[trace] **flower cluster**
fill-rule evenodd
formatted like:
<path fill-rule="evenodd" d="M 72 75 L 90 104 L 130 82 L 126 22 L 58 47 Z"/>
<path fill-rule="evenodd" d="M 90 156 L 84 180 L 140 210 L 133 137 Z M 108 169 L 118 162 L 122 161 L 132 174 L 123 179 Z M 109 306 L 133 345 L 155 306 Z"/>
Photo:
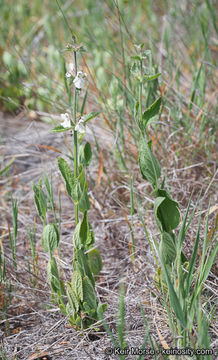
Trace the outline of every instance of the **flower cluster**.
<path fill-rule="evenodd" d="M 64 75 L 68 78 L 70 78 L 72 75 L 74 78 L 75 74 L 75 68 L 73 63 L 70 63 L 68 68 L 68 72 Z"/>
<path fill-rule="evenodd" d="M 84 124 L 84 119 L 82 116 L 76 125 L 74 130 L 78 132 L 78 134 L 84 135 L 86 132 L 87 128 Z M 70 119 L 70 115 L 68 113 L 64 113 L 62 114 L 61 115 L 62 121 L 61 125 L 65 128 L 67 129 L 72 127 L 71 121 Z"/>
<path fill-rule="evenodd" d="M 63 113 L 65 114 L 61 114 L 61 117 L 63 121 L 61 124 L 64 128 L 70 128 L 71 126 L 71 122 L 70 117 L 68 113 Z"/>
<path fill-rule="evenodd" d="M 82 116 L 81 118 L 75 127 L 75 131 L 76 131 L 81 134 L 85 134 L 86 130 L 86 127 L 84 125 L 84 120 Z"/>
<path fill-rule="evenodd" d="M 74 80 L 73 81 L 75 88 L 81 90 L 84 85 L 84 80 L 87 76 L 87 74 L 82 72 L 83 71 L 78 71 L 76 76 Z"/>
<path fill-rule="evenodd" d="M 84 81 L 87 76 L 87 74 L 81 71 L 78 71 L 75 77 L 75 68 L 73 63 L 70 63 L 68 67 L 68 70 L 66 74 L 64 75 L 68 78 L 74 77 L 72 78 L 74 78 L 73 82 L 76 89 L 80 90 L 82 89 L 84 85 Z"/>

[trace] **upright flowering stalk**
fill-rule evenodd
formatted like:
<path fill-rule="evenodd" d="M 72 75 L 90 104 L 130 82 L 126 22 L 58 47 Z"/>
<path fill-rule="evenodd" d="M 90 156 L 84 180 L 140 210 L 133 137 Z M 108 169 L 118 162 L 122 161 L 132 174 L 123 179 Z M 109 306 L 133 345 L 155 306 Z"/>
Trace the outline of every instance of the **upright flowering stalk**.
<path fill-rule="evenodd" d="M 86 131 L 86 123 L 100 113 L 94 112 L 84 115 L 78 111 L 79 107 L 79 94 L 82 90 L 84 86 L 87 74 L 80 70 L 78 72 L 77 57 L 77 53 L 83 46 L 75 44 L 69 44 L 66 49 L 73 52 L 74 64 L 70 63 L 69 68 L 66 74 L 67 82 L 65 82 L 67 92 L 71 94 L 71 86 L 73 91 L 73 103 L 69 112 L 61 113 L 62 123 L 52 130 L 55 132 L 73 131 L 74 149 L 74 166 L 72 170 L 67 161 L 59 156 L 58 161 L 58 166 L 65 182 L 67 193 L 74 202 L 75 216 L 75 229 L 73 237 L 74 252 L 73 257 L 73 273 L 71 282 L 66 282 L 66 290 L 68 302 L 63 309 L 63 301 L 61 304 L 61 310 L 68 315 L 72 326 L 76 328 L 83 328 L 89 326 L 101 318 L 103 313 L 106 308 L 106 304 L 99 305 L 95 291 L 95 278 L 99 273 L 102 267 L 102 263 L 100 254 L 97 248 L 95 248 L 95 236 L 91 225 L 88 220 L 88 212 L 90 205 L 88 194 L 88 186 L 85 175 L 85 168 L 89 166 L 92 157 L 91 146 L 87 141 L 84 146 L 83 142 Z M 71 96 L 70 98 L 70 106 L 71 104 Z"/>
<path fill-rule="evenodd" d="M 137 54 L 131 57 L 133 61 L 132 69 L 132 73 L 136 81 L 138 88 L 138 100 L 135 106 L 135 119 L 139 129 L 140 134 L 139 149 L 139 164 L 142 178 L 148 181 L 153 189 L 156 198 L 154 204 L 154 212 L 156 221 L 160 232 L 161 238 L 159 246 L 160 256 L 163 261 L 170 269 L 175 262 L 177 245 L 174 231 L 180 222 L 180 215 L 179 206 L 177 202 L 173 200 L 168 192 L 164 187 L 164 181 L 160 182 L 161 174 L 161 168 L 159 163 L 152 151 L 152 140 L 149 139 L 147 130 L 149 125 L 154 121 L 159 112 L 161 104 L 161 97 L 157 98 L 152 104 L 143 111 L 142 106 L 142 101 L 143 89 L 146 83 L 156 81 L 161 74 L 160 73 L 156 73 L 154 68 L 149 69 L 151 73 L 147 74 L 148 69 L 144 65 L 146 58 L 151 57 L 151 50 L 143 50 L 144 44 L 135 46 Z M 181 257 L 182 263 L 186 260 L 185 256 L 182 252 Z"/>

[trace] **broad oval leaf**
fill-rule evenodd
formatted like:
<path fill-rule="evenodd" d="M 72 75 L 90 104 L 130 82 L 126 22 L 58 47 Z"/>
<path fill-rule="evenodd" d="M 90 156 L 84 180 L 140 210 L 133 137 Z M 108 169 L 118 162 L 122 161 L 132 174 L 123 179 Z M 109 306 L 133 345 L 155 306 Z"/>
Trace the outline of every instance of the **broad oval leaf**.
<path fill-rule="evenodd" d="M 154 210 L 157 223 L 158 226 L 161 232 L 165 231 L 169 233 L 170 232 L 177 227 L 180 221 L 180 213 L 178 203 L 172 200 L 170 196 L 167 192 L 167 191 L 159 189 L 158 191 L 158 195 L 159 195 L 155 200 L 154 206 Z"/>
<path fill-rule="evenodd" d="M 161 174 L 161 169 L 159 164 L 157 160 L 153 154 L 147 142 L 143 139 L 141 139 L 139 146 L 139 161 L 140 169 L 143 179 L 147 180 L 151 183 L 153 187 L 157 187 L 158 185 L 158 179 L 160 178 Z"/>
<path fill-rule="evenodd" d="M 102 259 L 99 250 L 95 248 L 95 249 L 90 250 L 88 253 L 88 258 L 89 266 L 91 270 L 94 275 L 98 275 L 102 269 Z"/>
<path fill-rule="evenodd" d="M 52 223 L 48 224 L 44 227 L 42 235 L 42 245 L 43 249 L 47 252 L 52 252 L 58 247 L 59 241 L 59 235 L 58 230 L 56 225 Z"/>

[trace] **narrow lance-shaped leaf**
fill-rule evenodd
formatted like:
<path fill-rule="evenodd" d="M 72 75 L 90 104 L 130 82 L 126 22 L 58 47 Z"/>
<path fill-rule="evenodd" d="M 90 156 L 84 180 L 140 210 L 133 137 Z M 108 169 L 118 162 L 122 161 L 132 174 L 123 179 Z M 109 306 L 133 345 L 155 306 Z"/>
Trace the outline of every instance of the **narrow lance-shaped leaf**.
<path fill-rule="evenodd" d="M 98 112 L 92 112 L 88 114 L 83 116 L 83 122 L 85 123 L 89 121 L 97 116 L 102 112 L 100 111 L 96 111 Z"/>
<path fill-rule="evenodd" d="M 71 285 L 77 297 L 82 301 L 83 301 L 83 292 L 82 281 L 82 277 L 79 271 L 74 271 L 72 277 Z"/>
<path fill-rule="evenodd" d="M 160 76 L 161 76 L 161 73 L 157 73 L 157 74 L 146 76 L 147 75 L 143 76 L 143 80 L 148 81 L 152 81 L 156 79 Z M 158 101 L 160 98 L 157 100 Z"/>
<path fill-rule="evenodd" d="M 43 221 L 45 221 L 47 209 L 47 199 L 45 194 L 41 187 L 41 186 L 40 182 L 38 186 L 36 186 L 33 182 L 32 186 L 34 193 L 34 200 L 35 206 L 39 216 L 42 220 Z"/>
<path fill-rule="evenodd" d="M 67 288 L 67 294 L 71 309 L 74 311 L 72 312 L 78 312 L 79 310 L 79 301 L 73 288 L 72 289 L 72 284 L 68 282 L 66 282 Z"/>
<path fill-rule="evenodd" d="M 64 132 L 65 132 L 72 128 L 73 127 L 66 127 L 68 128 L 61 126 L 63 125 L 59 125 L 57 126 L 50 131 L 57 133 Z"/>
<path fill-rule="evenodd" d="M 55 259 L 56 258 L 52 257 L 49 262 L 47 266 L 47 269 L 48 279 L 50 283 L 52 289 L 56 294 L 60 289 L 60 281 L 59 277 L 57 264 Z"/>
<path fill-rule="evenodd" d="M 186 319 L 185 319 L 183 311 L 176 293 L 174 289 L 173 285 L 170 279 L 170 277 L 168 273 L 166 264 L 165 264 L 164 260 L 160 254 L 161 261 L 163 270 L 167 283 L 169 289 L 170 301 L 172 307 L 174 311 L 176 316 L 180 321 L 183 326 L 186 327 Z"/>
<path fill-rule="evenodd" d="M 60 157 L 58 159 L 58 166 L 61 173 L 65 181 L 66 186 L 66 190 L 67 190 L 69 196 L 72 197 L 72 192 L 74 184 L 74 175 L 70 167 L 67 162 L 67 161 Z"/>
<path fill-rule="evenodd" d="M 1 176 L 6 172 L 7 172 L 13 163 L 14 163 L 15 159 L 16 158 L 12 158 L 6 165 L 5 167 L 0 169 L 0 176 Z"/>

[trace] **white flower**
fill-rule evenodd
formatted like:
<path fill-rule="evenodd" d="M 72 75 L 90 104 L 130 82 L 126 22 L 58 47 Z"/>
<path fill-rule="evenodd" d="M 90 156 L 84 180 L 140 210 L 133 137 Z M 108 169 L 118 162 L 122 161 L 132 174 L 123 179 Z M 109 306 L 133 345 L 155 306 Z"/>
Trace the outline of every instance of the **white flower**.
<path fill-rule="evenodd" d="M 64 75 L 68 78 L 71 78 L 69 77 L 74 76 L 75 68 L 73 63 L 69 63 L 68 70 L 68 72 Z"/>
<path fill-rule="evenodd" d="M 83 71 L 78 71 L 78 72 L 74 80 L 73 79 L 74 86 L 75 84 L 76 89 L 82 89 L 82 88 L 84 84 L 84 78 L 87 77 L 87 74 L 82 72 Z"/>
<path fill-rule="evenodd" d="M 81 118 L 75 127 L 75 131 L 76 131 L 81 134 L 85 134 L 86 130 L 86 126 L 85 128 L 84 123 L 82 116 Z"/>
<path fill-rule="evenodd" d="M 68 113 L 63 113 L 65 114 L 61 114 L 61 117 L 63 121 L 61 124 L 64 128 L 68 128 L 71 127 L 71 123 L 70 118 Z"/>

